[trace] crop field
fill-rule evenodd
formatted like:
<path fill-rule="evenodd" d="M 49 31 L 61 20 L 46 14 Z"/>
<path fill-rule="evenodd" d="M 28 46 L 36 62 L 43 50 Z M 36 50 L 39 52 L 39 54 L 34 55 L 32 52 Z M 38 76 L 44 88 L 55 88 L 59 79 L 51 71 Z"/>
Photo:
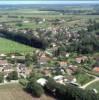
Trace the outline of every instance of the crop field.
<path fill-rule="evenodd" d="M 75 27 L 75 30 L 74 31 L 83 28 L 81 27 L 85 27 L 89 24 L 87 23 L 89 19 L 95 19 L 98 23 L 99 21 L 99 15 L 71 15 L 73 14 L 69 15 L 63 15 L 58 12 L 59 13 L 55 12 L 56 13 L 49 11 L 40 11 L 36 9 L 32 9 L 32 8 L 30 9 L 24 9 L 8 10 L 0 11 L 0 24 L 2 24 L 2 23 L 7 27 L 8 27 L 18 30 L 30 29 L 34 30 L 41 27 L 43 28 L 54 27 L 58 27 L 56 26 L 54 26 L 53 23 L 56 19 L 64 20 L 65 21 L 61 24 L 58 24 L 58 26 L 64 27 L 70 27 L 71 29 Z M 22 44 L 11 41 L 6 39 L 0 38 L 0 52 L 6 52 L 4 53 L 11 52 L 25 52 L 23 53 L 31 52 L 35 49 L 34 48 L 29 47 Z M 39 24 L 40 23 L 36 23 L 35 19 L 37 18 L 41 20 L 45 19 L 45 21 Z M 17 24 L 21 24 L 21 26 L 19 25 Z M 26 23 L 24 22 L 27 21 Z"/>
<path fill-rule="evenodd" d="M 89 20 L 87 19 L 95 19 L 98 23 L 99 21 L 99 15 L 71 15 L 73 14 L 69 15 L 68 14 L 64 15 L 60 14 L 62 13 L 51 11 L 40 11 L 36 9 L 32 9 L 33 8 L 29 9 L 21 9 L 11 10 L 13 11 L 9 10 L 0 11 L 0 22 L 3 23 L 3 22 L 7 25 L 14 28 L 21 29 L 27 28 L 34 29 L 41 27 L 45 27 L 44 28 L 52 26 L 48 20 L 63 19 L 65 20 L 65 23 L 62 25 L 66 26 L 70 26 L 74 27 L 76 23 L 77 24 L 80 26 L 85 26 L 87 21 Z M 34 20 L 34 18 L 42 18 L 47 20 L 41 24 L 36 24 Z M 15 24 L 19 23 L 20 22 L 23 24 L 21 25 L 23 26 L 19 27 Z M 22 23 L 25 21 L 30 21 L 27 23 Z M 13 17 L 7 17 L 10 16 L 15 16 L 15 18 Z"/>
<path fill-rule="evenodd" d="M 56 100 L 51 97 L 44 95 L 39 99 L 39 98 L 32 97 L 31 95 L 24 91 L 21 85 L 17 84 L 11 84 L 7 85 L 1 85 L 0 88 L 0 100 Z"/>
<path fill-rule="evenodd" d="M 0 37 L 0 53 L 6 53 L 15 52 L 26 53 L 31 52 L 35 49 L 34 48 L 21 44 L 7 39 L 3 38 Z"/>
<path fill-rule="evenodd" d="M 38 14 L 38 15 L 33 14 L 35 15 L 31 14 L 33 15 L 29 14 L 31 15 L 27 14 L 29 15 L 23 14 L 21 15 L 14 15 L 19 17 L 17 18 L 9 18 L 5 16 L 0 18 L 0 22 L 5 22 L 6 24 L 7 25 L 14 28 L 21 29 L 27 28 L 31 29 L 35 29 L 41 27 L 45 28 L 49 26 L 49 27 L 52 26 L 50 21 L 49 23 L 47 20 L 51 20 L 60 19 L 64 19 L 65 21 L 66 22 L 62 25 L 67 26 L 75 26 L 75 24 L 79 25 L 80 26 L 84 26 L 88 24 L 86 24 L 89 18 L 90 19 L 95 19 L 98 23 L 99 21 L 99 16 L 95 16 L 94 14 L 94 16 L 92 15 L 88 16 L 84 15 L 81 16 L 77 15 L 78 16 L 72 15 L 63 15 L 65 16 L 61 15 L 63 16 L 59 15 L 60 16 L 54 15 L 42 15 Z M 36 24 L 34 20 L 33 20 L 29 21 L 29 20 L 31 20 L 27 17 L 43 18 L 47 19 L 46 20 L 46 21 L 41 24 Z M 20 27 L 16 25 L 17 23 L 21 22 L 22 24 L 22 26 Z M 23 19 L 18 16 L 24 16 L 24 18 Z M 28 21 L 30 22 L 26 23 L 22 23 L 25 21 Z"/>

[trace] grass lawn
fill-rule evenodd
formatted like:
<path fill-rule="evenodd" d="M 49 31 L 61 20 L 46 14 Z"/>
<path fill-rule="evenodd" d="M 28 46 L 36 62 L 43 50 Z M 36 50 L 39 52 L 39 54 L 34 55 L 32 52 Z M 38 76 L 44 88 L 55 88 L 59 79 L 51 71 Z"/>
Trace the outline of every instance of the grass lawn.
<path fill-rule="evenodd" d="M 96 82 L 95 82 L 88 86 L 86 89 L 93 90 L 91 89 L 95 89 L 99 91 L 99 81 L 98 81 Z"/>
<path fill-rule="evenodd" d="M 56 100 L 52 98 L 52 97 L 44 95 L 40 98 L 36 98 L 31 96 L 31 95 L 27 93 L 23 90 L 21 85 L 17 84 L 11 84 L 7 85 L 4 85 L 0 86 L 0 100 Z"/>
<path fill-rule="evenodd" d="M 83 72 L 80 72 L 76 75 L 75 76 L 76 78 L 78 83 L 82 85 L 83 85 L 93 80 L 94 78 L 91 76 L 90 76 Z"/>
<path fill-rule="evenodd" d="M 14 41 L 3 38 L 0 37 L 0 53 L 8 53 L 13 52 L 26 53 L 31 52 L 36 49 L 33 48 L 28 46 L 15 42 Z"/>

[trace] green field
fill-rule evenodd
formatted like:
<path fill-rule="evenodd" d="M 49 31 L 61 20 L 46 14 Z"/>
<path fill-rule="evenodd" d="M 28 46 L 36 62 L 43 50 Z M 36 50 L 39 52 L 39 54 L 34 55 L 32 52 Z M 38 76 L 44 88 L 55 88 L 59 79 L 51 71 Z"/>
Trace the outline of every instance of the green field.
<path fill-rule="evenodd" d="M 75 76 L 77 80 L 78 83 L 82 85 L 83 85 L 93 80 L 94 78 L 93 77 L 88 75 L 85 73 L 81 73 L 83 72 L 79 73 L 76 75 Z"/>
<path fill-rule="evenodd" d="M 88 86 L 86 89 L 93 90 L 91 89 L 95 89 L 99 91 L 99 81 L 98 81 L 96 82 L 95 82 Z"/>
<path fill-rule="evenodd" d="M 31 96 L 31 95 L 24 91 L 21 85 L 17 84 L 10 84 L 8 85 L 1 85 L 0 88 L 0 100 L 55 100 L 55 99 L 49 96 L 44 95 L 40 98 L 36 98 Z"/>
<path fill-rule="evenodd" d="M 35 49 L 31 47 L 27 46 L 23 44 L 18 43 L 7 39 L 3 38 L 0 37 L 0 53 L 8 53 L 13 52 L 26 53 L 34 51 Z"/>
<path fill-rule="evenodd" d="M 99 21 L 99 15 L 76 15 L 72 14 L 68 15 L 70 14 L 61 15 L 61 13 L 60 12 L 50 11 L 39 11 L 41 10 L 31 8 L 27 9 L 26 8 L 24 9 L 20 8 L 20 9 L 9 10 L 5 9 L 7 10 L 1 10 L 0 13 L 1 17 L 0 15 L 0 23 L 4 23 L 3 22 L 10 27 L 14 28 L 15 29 L 22 29 L 26 28 L 31 29 L 35 29 L 41 27 L 45 28 L 50 27 L 52 27 L 52 24 L 53 20 L 58 19 L 63 19 L 66 21 L 59 26 L 65 27 L 63 26 L 67 27 L 66 26 L 72 27 L 76 26 L 74 27 L 78 26 L 77 29 L 79 29 L 83 27 L 81 26 L 86 27 L 88 23 L 87 23 L 89 19 L 93 19 L 93 20 L 95 19 L 98 23 Z M 35 18 L 46 19 L 46 21 L 41 24 L 36 24 L 35 22 Z M 21 22 L 22 24 L 22 26 L 21 27 L 16 25 L 17 23 Z M 69 6 L 69 9 L 75 9 L 71 7 L 73 6 Z M 30 21 L 27 23 L 22 23 L 25 21 Z M 7 17 L 10 16 L 16 16 L 15 18 L 13 17 Z M 80 9 L 80 7 L 76 7 L 78 8 L 74 8 L 76 9 Z M 91 10 L 93 9 L 89 8 L 87 8 Z M 52 20 L 52 22 L 48 21 L 51 20 Z M 66 9 L 68 8 L 67 6 Z"/>

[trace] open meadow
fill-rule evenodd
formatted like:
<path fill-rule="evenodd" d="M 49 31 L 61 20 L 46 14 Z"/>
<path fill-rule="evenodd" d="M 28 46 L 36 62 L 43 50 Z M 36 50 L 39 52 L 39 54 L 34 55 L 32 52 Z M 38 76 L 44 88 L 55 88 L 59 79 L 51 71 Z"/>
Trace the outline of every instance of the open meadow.
<path fill-rule="evenodd" d="M 33 52 L 31 51 L 36 50 L 34 48 L 27 46 L 23 44 L 21 44 L 17 42 L 3 38 L 0 37 L 0 53 L 8 53 L 13 52 L 26 53 Z"/>
<path fill-rule="evenodd" d="M 64 19 L 65 21 L 65 23 L 61 26 L 70 26 L 74 27 L 75 26 L 76 28 L 76 25 L 81 26 L 85 26 L 87 25 L 87 21 L 90 19 L 96 19 L 94 20 L 99 21 L 99 15 L 80 15 L 68 14 L 70 15 L 66 14 L 64 15 L 58 12 L 52 11 L 41 11 L 36 9 L 30 8 L 32 9 L 28 9 L 24 8 L 26 9 L 15 9 L 11 11 L 12 10 L 5 10 L 0 11 L 0 22 L 5 24 L 9 26 L 10 27 L 12 27 L 18 29 L 25 29 L 23 28 L 35 29 L 41 27 L 45 28 L 48 27 L 52 26 L 51 22 L 49 21 L 51 20 L 60 19 Z M 35 22 L 35 18 L 42 19 L 46 19 L 46 21 L 40 24 L 36 24 Z M 23 24 L 20 26 L 16 25 L 19 23 Z M 25 24 L 24 21 L 27 21 Z"/>
<path fill-rule="evenodd" d="M 44 95 L 39 99 L 39 98 L 32 97 L 31 95 L 24 91 L 21 85 L 19 84 L 11 84 L 7 85 L 1 85 L 0 88 L 0 100 L 56 100 L 51 97 Z"/>

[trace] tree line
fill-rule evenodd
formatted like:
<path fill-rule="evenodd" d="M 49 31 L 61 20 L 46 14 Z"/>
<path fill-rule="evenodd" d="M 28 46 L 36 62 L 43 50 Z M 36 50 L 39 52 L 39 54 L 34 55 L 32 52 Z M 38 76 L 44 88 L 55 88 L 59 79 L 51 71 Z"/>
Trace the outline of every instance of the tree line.
<path fill-rule="evenodd" d="M 96 95 L 93 91 L 89 90 L 84 90 L 77 87 L 73 85 L 69 84 L 63 85 L 55 82 L 53 79 L 49 78 L 47 83 L 44 88 L 45 90 L 46 91 L 51 94 L 52 94 L 57 98 L 60 100 L 99 100 L 99 97 L 97 93 Z"/>
<path fill-rule="evenodd" d="M 80 88 L 79 88 L 76 86 L 69 84 L 64 85 L 62 84 L 57 83 L 51 78 L 47 78 L 47 82 L 45 86 L 43 88 L 41 85 L 37 83 L 36 82 L 36 78 L 32 77 L 31 76 L 28 80 L 28 81 L 25 85 L 25 90 L 30 93 L 34 96 L 39 97 L 41 97 L 44 93 L 56 98 L 56 99 L 61 100 L 99 100 L 99 95 L 94 92 L 95 91 L 89 90 L 84 90 Z"/>
<path fill-rule="evenodd" d="M 8 39 L 10 39 L 16 41 L 20 43 L 22 43 L 26 45 L 28 45 L 32 47 L 43 49 L 45 49 L 47 45 L 44 39 L 42 41 L 41 39 L 27 33 L 28 34 L 25 34 L 17 32 L 10 32 L 6 30 L 2 29 L 0 30 L 0 34 L 3 34 L 3 38 L 4 37 Z"/>
<path fill-rule="evenodd" d="M 87 30 L 81 29 L 83 30 L 81 30 L 76 33 L 77 35 L 77 37 L 75 38 L 72 37 L 70 38 L 68 44 L 69 44 L 68 46 L 65 42 L 64 44 L 64 38 L 65 37 L 59 36 L 59 39 L 61 37 L 62 39 L 61 40 L 62 42 L 58 49 L 58 53 L 62 51 L 75 52 L 83 54 L 86 54 L 95 52 L 99 52 L 99 34 L 98 36 L 99 32 L 97 31 L 99 28 L 99 23 L 95 22 L 97 21 L 91 21 L 90 19 L 90 22 L 87 28 Z"/>

